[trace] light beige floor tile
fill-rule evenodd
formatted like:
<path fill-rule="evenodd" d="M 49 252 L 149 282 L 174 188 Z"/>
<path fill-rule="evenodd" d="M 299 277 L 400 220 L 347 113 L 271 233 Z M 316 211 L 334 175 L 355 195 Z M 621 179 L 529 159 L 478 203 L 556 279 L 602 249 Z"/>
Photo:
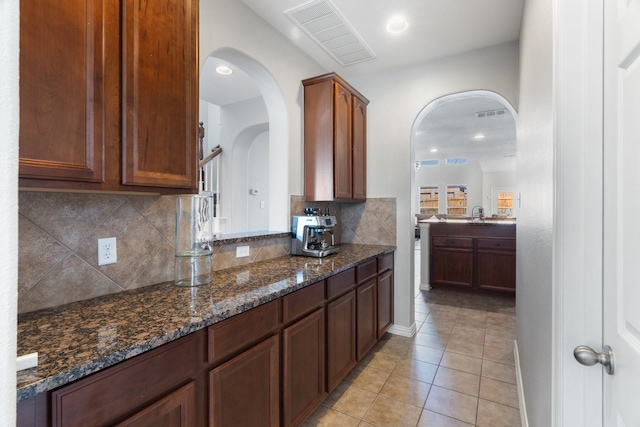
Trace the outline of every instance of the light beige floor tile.
<path fill-rule="evenodd" d="M 485 335 L 494 338 L 500 338 L 512 340 L 515 340 L 515 328 L 507 327 L 502 327 L 494 325 L 486 325 L 486 331 Z"/>
<path fill-rule="evenodd" d="M 514 408 L 481 399 L 480 399 L 478 404 L 477 425 L 479 427 L 521 427 L 521 419 L 519 410 Z"/>
<path fill-rule="evenodd" d="M 377 426 L 369 423 L 365 421 L 360 421 L 360 422 L 357 427 L 379 427 Z M 339 426 L 335 426 L 333 427 L 337 427 Z"/>
<path fill-rule="evenodd" d="M 421 408 L 395 400 L 383 395 L 379 395 L 367 412 L 363 420 L 377 426 L 394 427 L 416 426 L 418 422 L 421 412 Z"/>
<path fill-rule="evenodd" d="M 432 386 L 424 408 L 434 412 L 472 424 L 475 423 L 476 417 L 478 398 L 436 386 Z"/>
<path fill-rule="evenodd" d="M 477 375 L 481 375 L 482 359 L 451 352 L 445 351 L 442 358 L 440 365 L 449 368 L 459 370 L 464 372 L 471 373 Z"/>
<path fill-rule="evenodd" d="M 487 325 L 492 325 L 506 327 L 515 327 L 515 315 L 511 314 L 503 313 L 488 312 L 486 321 Z"/>
<path fill-rule="evenodd" d="M 443 350 L 419 345 L 415 344 L 412 348 L 411 352 L 408 353 L 408 357 L 425 362 L 433 364 L 439 364 L 443 354 Z"/>
<path fill-rule="evenodd" d="M 513 384 L 516 384 L 516 376 L 515 367 L 510 365 L 506 364 L 499 363 L 488 360 L 483 360 L 482 367 L 482 371 L 481 376 Z"/>
<path fill-rule="evenodd" d="M 400 361 L 393 373 L 399 375 L 421 381 L 423 382 L 432 383 L 438 368 L 437 365 L 409 358 Z"/>
<path fill-rule="evenodd" d="M 446 351 L 454 352 L 470 356 L 475 357 L 481 358 L 483 354 L 483 344 L 476 344 L 466 341 L 455 340 L 450 338 L 448 342 L 446 347 Z"/>
<path fill-rule="evenodd" d="M 361 372 L 355 372 L 355 369 L 348 374 L 344 381 L 349 382 L 361 388 L 377 393 L 379 392 L 390 375 L 390 372 L 383 371 L 375 368 L 366 367 Z"/>
<path fill-rule="evenodd" d="M 519 408 L 519 403 L 516 385 L 500 381 L 485 377 L 482 377 L 480 385 L 480 397 L 486 400 L 505 405 L 515 408 Z"/>
<path fill-rule="evenodd" d="M 414 313 L 415 321 L 418 322 L 423 322 L 427 319 L 428 315 L 428 313 L 424 313 L 418 312 L 417 311 Z"/>
<path fill-rule="evenodd" d="M 461 308 L 458 312 L 458 320 L 463 320 L 470 321 L 475 323 L 484 325 L 486 322 L 487 314 L 485 310 L 479 310 L 467 308 Z"/>
<path fill-rule="evenodd" d="M 454 327 L 462 328 L 472 330 L 478 332 L 484 332 L 485 330 L 485 324 L 483 323 L 479 323 L 461 318 L 457 318 L 456 322 Z"/>
<path fill-rule="evenodd" d="M 381 340 L 373 347 L 372 352 L 379 352 L 399 357 L 400 358 L 404 357 L 411 347 L 413 343 L 409 342 L 404 342 L 393 340 L 387 340 L 383 341 Z"/>
<path fill-rule="evenodd" d="M 503 337 L 499 337 L 494 335 L 486 335 L 485 338 L 484 345 L 492 347 L 503 348 L 501 349 L 513 350 L 514 346 L 514 341 L 511 339 Z"/>
<path fill-rule="evenodd" d="M 341 382 L 332 392 L 323 403 L 326 406 L 351 416 L 361 419 L 373 402 L 377 396 L 377 393 L 364 389 L 352 384 Z"/>
<path fill-rule="evenodd" d="M 495 362 L 507 364 L 515 366 L 515 361 L 513 351 L 513 349 L 505 349 L 497 347 L 485 346 L 483 354 L 483 359 L 490 360 Z"/>
<path fill-rule="evenodd" d="M 304 427 L 334 427 L 338 426 L 351 427 L 355 427 L 359 425 L 360 420 L 322 405 L 316 409 L 302 425 Z"/>
<path fill-rule="evenodd" d="M 443 339 L 449 339 L 449 336 L 455 324 L 453 324 L 450 326 L 440 326 L 425 322 L 424 322 L 421 327 L 418 331 L 420 333 L 425 333 L 431 335 L 437 336 Z"/>
<path fill-rule="evenodd" d="M 414 406 L 423 407 L 430 389 L 431 385 L 428 383 L 401 376 L 397 374 L 392 374 L 387 381 L 380 392 L 380 394 L 391 398 Z"/>
<path fill-rule="evenodd" d="M 478 397 L 480 384 L 480 376 L 440 366 L 432 384 L 445 388 L 473 396 Z"/>
<path fill-rule="evenodd" d="M 369 367 L 379 369 L 388 372 L 392 372 L 395 368 L 398 362 L 402 357 L 399 355 L 388 354 L 384 352 L 376 352 L 372 351 L 360 362 Z M 408 346 L 406 351 L 408 350 Z"/>
<path fill-rule="evenodd" d="M 434 348 L 441 349 L 445 349 L 448 339 L 449 338 L 442 338 L 441 336 L 418 332 L 415 336 L 414 343 L 417 344 Z"/>
<path fill-rule="evenodd" d="M 427 410 L 423 410 L 417 427 L 473 427 L 475 424 L 470 424 Z"/>
<path fill-rule="evenodd" d="M 485 342 L 485 331 L 467 329 L 459 326 L 455 326 L 452 331 L 449 339 L 454 340 L 463 341 L 479 345 L 483 345 Z"/>

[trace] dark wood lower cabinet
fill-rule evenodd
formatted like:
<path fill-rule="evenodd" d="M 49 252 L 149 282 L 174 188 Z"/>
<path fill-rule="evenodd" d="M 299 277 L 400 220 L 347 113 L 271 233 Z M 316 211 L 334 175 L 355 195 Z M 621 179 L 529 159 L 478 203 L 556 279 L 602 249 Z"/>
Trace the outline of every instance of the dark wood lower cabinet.
<path fill-rule="evenodd" d="M 84 427 L 88 426 L 155 427 L 190 427 L 299 426 L 376 343 L 393 322 L 393 254 L 386 254 L 282 297 L 54 390 L 42 393 L 18 403 L 17 427 Z"/>
<path fill-rule="evenodd" d="M 282 331 L 283 362 L 282 366 L 283 426 L 292 426 L 299 425 L 321 402 L 325 396 L 325 325 L 324 308 L 321 308 L 290 326 Z"/>
<path fill-rule="evenodd" d="M 235 357 L 229 361 L 212 370 L 209 376 L 209 425 L 213 427 L 259 426 L 279 427 L 279 337 L 275 335 Z"/>
<path fill-rule="evenodd" d="M 393 270 L 388 270 L 378 275 L 377 290 L 377 338 L 380 339 L 393 323 Z"/>
<path fill-rule="evenodd" d="M 377 318 L 376 314 L 377 308 L 377 294 L 376 279 L 375 277 L 356 287 L 357 325 L 357 359 L 361 360 L 368 351 L 374 346 L 377 341 Z"/>
<path fill-rule="evenodd" d="M 356 298 L 355 289 L 346 294 L 328 303 L 326 308 L 327 318 L 327 391 L 331 392 L 350 371 L 357 364 L 356 355 Z"/>
<path fill-rule="evenodd" d="M 121 423 L 116 424 L 116 427 L 190 427 L 196 425 L 196 390 L 195 381 L 190 383 L 141 411 L 134 416 Z"/>
<path fill-rule="evenodd" d="M 457 224 L 435 223 L 430 225 L 430 284 L 437 288 L 447 288 L 486 293 L 514 294 L 516 289 L 516 226 L 508 224 L 499 225 L 493 224 Z"/>

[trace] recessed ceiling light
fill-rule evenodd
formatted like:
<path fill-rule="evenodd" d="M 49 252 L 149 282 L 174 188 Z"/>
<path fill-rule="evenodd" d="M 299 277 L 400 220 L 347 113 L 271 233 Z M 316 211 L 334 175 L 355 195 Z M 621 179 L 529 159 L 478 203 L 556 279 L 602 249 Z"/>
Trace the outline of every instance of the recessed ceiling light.
<path fill-rule="evenodd" d="M 438 150 L 437 148 L 433 148 L 429 150 L 431 151 L 430 152 L 434 153 L 439 151 Z"/>
<path fill-rule="evenodd" d="M 477 134 L 472 138 L 479 140 L 484 139 L 486 135 L 479 133 Z"/>
<path fill-rule="evenodd" d="M 222 75 L 229 75 L 233 73 L 233 70 L 226 66 L 219 66 L 216 68 L 216 72 Z"/>
<path fill-rule="evenodd" d="M 394 34 L 403 32 L 407 30 L 409 25 L 405 18 L 401 16 L 393 16 L 388 22 L 386 28 L 388 32 Z"/>

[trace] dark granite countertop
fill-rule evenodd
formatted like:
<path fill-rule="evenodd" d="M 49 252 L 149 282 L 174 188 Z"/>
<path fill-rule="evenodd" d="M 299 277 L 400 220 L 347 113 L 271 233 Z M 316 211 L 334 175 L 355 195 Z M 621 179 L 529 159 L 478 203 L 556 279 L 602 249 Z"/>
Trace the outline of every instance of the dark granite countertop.
<path fill-rule="evenodd" d="M 38 367 L 18 372 L 17 401 L 22 400 L 63 385 L 108 367 L 287 294 L 395 249 L 391 246 L 357 245 L 340 245 L 340 253 L 323 258 L 315 258 L 288 256 L 214 272 L 213 284 L 184 289 L 168 282 L 20 315 L 18 319 L 18 356 L 38 351 Z"/>

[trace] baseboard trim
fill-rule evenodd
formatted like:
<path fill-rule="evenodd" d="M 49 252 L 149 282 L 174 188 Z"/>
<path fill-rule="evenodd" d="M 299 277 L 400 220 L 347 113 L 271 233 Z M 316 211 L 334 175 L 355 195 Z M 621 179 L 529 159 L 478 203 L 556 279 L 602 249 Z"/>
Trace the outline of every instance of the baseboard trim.
<path fill-rule="evenodd" d="M 428 284 L 424 284 L 420 283 L 419 288 L 421 290 L 428 291 L 432 289 L 432 287 Z"/>
<path fill-rule="evenodd" d="M 516 374 L 517 388 L 521 420 L 522 427 L 527 427 L 529 426 L 528 422 L 523 388 L 521 368 L 520 369 L 519 352 L 517 343 L 514 339 L 514 353 Z"/>
<path fill-rule="evenodd" d="M 415 322 L 410 326 L 412 327 L 404 327 L 396 325 L 395 324 L 390 327 L 387 332 L 397 335 L 408 337 L 412 337 L 416 334 L 417 330 Z"/>

